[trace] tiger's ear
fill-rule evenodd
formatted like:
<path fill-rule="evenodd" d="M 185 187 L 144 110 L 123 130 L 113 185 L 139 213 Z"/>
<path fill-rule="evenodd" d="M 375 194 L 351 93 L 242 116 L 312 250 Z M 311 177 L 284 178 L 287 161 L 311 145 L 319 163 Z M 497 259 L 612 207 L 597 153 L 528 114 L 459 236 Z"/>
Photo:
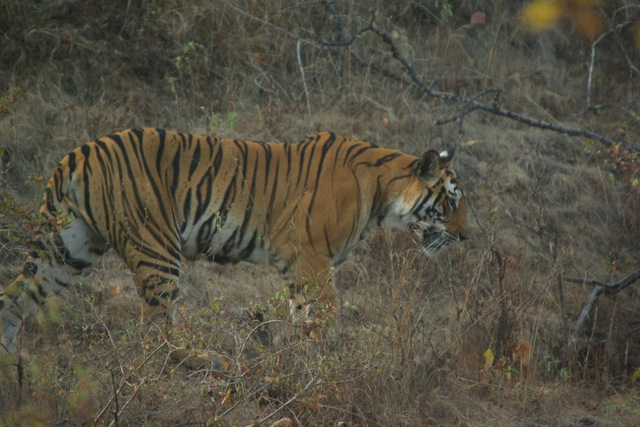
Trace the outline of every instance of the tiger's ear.
<path fill-rule="evenodd" d="M 437 179 L 439 175 L 439 171 L 441 167 L 441 156 L 437 151 L 433 150 L 429 150 L 422 155 L 420 159 L 417 171 L 417 175 L 421 178 L 427 181 L 432 181 Z"/>
<path fill-rule="evenodd" d="M 454 148 L 449 148 L 439 154 L 442 168 L 443 167 L 449 167 L 450 164 L 455 152 Z"/>

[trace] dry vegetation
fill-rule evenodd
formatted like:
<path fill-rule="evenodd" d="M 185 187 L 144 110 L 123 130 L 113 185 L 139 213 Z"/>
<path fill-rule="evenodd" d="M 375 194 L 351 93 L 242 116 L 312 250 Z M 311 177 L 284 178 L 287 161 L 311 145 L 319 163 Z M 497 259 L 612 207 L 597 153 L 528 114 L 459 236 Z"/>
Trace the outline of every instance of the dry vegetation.
<path fill-rule="evenodd" d="M 32 223 L 44 180 L 68 150 L 92 138 L 136 125 L 263 140 L 298 140 L 319 130 L 329 130 L 414 153 L 446 145 L 457 147 L 456 165 L 473 207 L 472 238 L 429 261 L 417 254 L 411 236 L 382 231 L 367 240 L 336 275 L 345 310 L 318 318 L 325 331 L 314 339 L 300 337 L 265 345 L 260 331 L 234 313 L 263 311 L 270 333 L 283 328 L 279 278 L 262 265 L 217 266 L 203 261 L 186 265 L 179 335 L 193 347 L 221 353 L 213 365 L 194 371 L 169 361 L 163 335 L 152 326 L 138 325 L 138 303 L 129 273 L 113 255 L 77 281 L 84 286 L 50 300 L 46 311 L 22 335 L 18 360 L 0 352 L 0 425 L 249 425 L 289 417 L 294 425 L 585 425 L 638 425 L 640 421 L 640 297 L 637 284 L 599 301 L 584 331 L 572 330 L 592 287 L 560 280 L 562 275 L 614 282 L 640 267 L 639 167 L 638 162 L 640 59 L 631 38 L 640 10 L 631 0 L 609 1 L 599 10 L 611 31 L 597 43 L 591 69 L 592 43 L 577 36 L 570 21 L 535 36 L 524 31 L 516 17 L 524 3 L 504 0 L 399 1 L 175 0 L 147 1 L 3 0 L 0 4 L 0 170 L 1 284 L 6 284 L 20 271 L 24 241 L 33 236 Z M 488 113 L 465 111 L 465 104 L 425 95 L 411 81 L 382 38 L 368 29 L 372 7 L 378 11 L 374 21 L 422 79 L 437 89 L 471 97 L 492 88 L 477 99 L 546 121 L 589 130 L 632 147 L 632 151 L 532 127 Z M 486 12 L 486 26 L 467 25 L 477 5 Z"/>

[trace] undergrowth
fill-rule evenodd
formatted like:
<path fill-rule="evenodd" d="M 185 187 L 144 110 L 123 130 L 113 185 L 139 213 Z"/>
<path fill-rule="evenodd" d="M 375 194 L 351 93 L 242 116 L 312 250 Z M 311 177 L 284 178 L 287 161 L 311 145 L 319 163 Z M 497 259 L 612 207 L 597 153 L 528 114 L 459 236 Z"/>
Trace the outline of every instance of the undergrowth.
<path fill-rule="evenodd" d="M 45 311 L 23 330 L 17 355 L 0 354 L 0 424 L 192 425 L 266 425 L 286 417 L 295 425 L 504 425 L 637 424 L 640 374 L 637 286 L 599 300 L 586 330 L 578 335 L 589 345 L 575 349 L 573 327 L 592 289 L 560 279 L 565 274 L 613 283 L 640 266 L 637 145 L 640 123 L 633 111 L 638 99 L 638 54 L 631 41 L 639 8 L 628 2 L 610 2 L 598 9 L 612 30 L 596 45 L 579 38 L 567 22 L 542 34 L 527 34 L 518 21 L 520 2 L 494 1 L 391 2 L 321 1 L 284 2 L 169 0 L 157 2 L 115 2 L 5 0 L 0 6 L 0 167 L 0 284 L 10 284 L 22 267 L 23 249 L 43 233 L 37 213 L 43 184 L 59 160 L 73 147 L 96 137 L 130 127 L 152 126 L 245 139 L 294 141 L 324 129 L 417 154 L 429 149 L 457 148 L 454 165 L 472 207 L 470 239 L 429 261 L 417 253 L 413 235 L 379 231 L 365 241 L 335 274 L 340 306 L 336 311 L 319 312 L 312 325 L 293 326 L 282 292 L 281 279 L 264 266 L 218 266 L 200 260 L 184 266 L 184 295 L 171 339 L 157 325 L 140 325 L 136 290 L 123 264 L 110 254 L 94 271 L 80 276 L 69 292 L 50 297 Z M 619 143 L 610 147 L 529 127 L 470 109 L 467 105 L 428 98 L 411 84 L 387 44 L 366 28 L 372 21 L 386 33 L 430 87 L 471 96 L 552 122 L 563 122 L 609 135 Z M 209 363 L 193 370 L 170 359 L 174 343 L 210 355 Z M 486 15 L 483 26 L 469 25 L 476 8 Z"/>

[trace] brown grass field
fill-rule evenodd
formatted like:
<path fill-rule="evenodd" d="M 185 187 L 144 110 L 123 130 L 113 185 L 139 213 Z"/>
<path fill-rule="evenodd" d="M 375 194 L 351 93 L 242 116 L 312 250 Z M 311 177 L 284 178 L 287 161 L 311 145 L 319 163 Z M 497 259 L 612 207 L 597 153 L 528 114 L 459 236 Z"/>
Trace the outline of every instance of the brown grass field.
<path fill-rule="evenodd" d="M 155 325 L 139 324 L 139 302 L 128 270 L 114 254 L 77 279 L 77 287 L 49 299 L 45 310 L 22 331 L 16 356 L 0 350 L 0 425 L 238 425 L 269 425 L 285 417 L 284 426 L 411 426 L 434 425 L 503 426 L 640 425 L 640 285 L 636 283 L 613 295 L 601 295 L 581 330 L 574 326 L 594 286 L 563 280 L 564 275 L 612 284 L 640 268 L 640 143 L 640 6 L 633 0 L 606 0 L 595 6 L 566 1 L 562 20 L 544 32 L 529 33 L 519 18 L 526 1 L 490 0 L 369 0 L 158 0 L 92 2 L 87 0 L 1 0 L 0 9 L 0 285 L 7 285 L 22 270 L 26 241 L 32 237 L 42 189 L 57 162 L 76 145 L 117 130 L 146 126 L 256 140 L 295 141 L 324 129 L 415 154 L 451 146 L 458 149 L 454 163 L 471 205 L 469 239 L 428 260 L 420 255 L 411 235 L 381 230 L 362 243 L 335 275 L 342 309 L 317 315 L 321 333 L 304 335 L 287 325 L 280 277 L 265 265 L 226 266 L 200 261 L 185 264 L 177 333 L 187 347 L 218 354 L 209 365 L 193 370 L 169 360 L 165 337 Z M 593 138 L 574 137 L 471 108 L 471 104 L 426 94 L 411 80 L 398 55 L 433 89 L 468 97 L 542 121 L 594 132 L 617 142 L 611 147 Z M 259 329 L 242 312 L 262 312 L 268 324 Z M 486 13 L 486 25 L 468 24 L 477 7 Z M 371 30 L 372 8 L 377 11 L 373 23 L 393 45 Z"/>

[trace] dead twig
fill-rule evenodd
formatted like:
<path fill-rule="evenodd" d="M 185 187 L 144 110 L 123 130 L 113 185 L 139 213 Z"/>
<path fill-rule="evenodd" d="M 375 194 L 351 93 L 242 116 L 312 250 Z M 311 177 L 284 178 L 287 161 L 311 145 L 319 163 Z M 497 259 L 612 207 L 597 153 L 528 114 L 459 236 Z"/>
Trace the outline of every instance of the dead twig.
<path fill-rule="evenodd" d="M 140 371 L 153 356 L 159 351 L 167 345 L 165 341 L 154 350 L 134 369 L 130 372 L 121 380 L 117 390 L 114 391 L 114 394 L 94 419 L 93 424 L 97 424 L 100 419 L 106 412 L 117 397 L 118 393 L 122 391 L 124 387 L 130 385 L 129 382 L 133 375 Z M 131 401 L 131 399 L 139 392 L 141 383 L 134 386 L 134 392 L 129 400 L 125 404 L 119 413 L 115 414 L 115 420 L 117 420 L 118 414 L 121 414 Z"/>
<path fill-rule="evenodd" d="M 311 105 L 309 95 L 309 91 L 307 86 L 305 73 L 300 51 L 302 39 L 298 39 L 296 43 L 296 55 L 299 68 L 303 85 L 305 96 L 307 107 L 307 111 L 310 116 L 311 114 Z"/>
<path fill-rule="evenodd" d="M 603 33 L 592 43 L 591 48 L 590 57 L 590 61 L 588 69 L 587 92 L 587 108 L 585 113 L 589 111 L 597 112 L 598 109 L 603 108 L 603 106 L 595 106 L 592 104 L 593 90 L 593 75 L 595 67 L 596 47 L 604 38 L 610 34 L 615 33 L 619 31 L 624 27 L 630 24 L 630 22 L 625 22 L 620 24 L 615 27 L 611 28 Z"/>
<path fill-rule="evenodd" d="M 611 284 L 605 284 L 595 280 L 562 276 L 562 279 L 574 283 L 580 283 L 594 287 L 594 288 L 577 321 L 574 330 L 576 334 L 581 331 L 585 322 L 589 319 L 590 313 L 593 307 L 602 293 L 609 295 L 615 294 L 619 292 L 623 289 L 634 283 L 640 279 L 640 270 L 637 270 L 618 282 Z"/>
<path fill-rule="evenodd" d="M 115 377 L 113 371 L 113 370 L 109 364 L 107 364 L 107 368 L 109 369 L 110 373 L 111 380 L 113 393 L 113 399 L 115 407 L 113 412 L 114 416 L 114 422 L 116 427 L 119 425 L 118 417 L 119 413 L 118 391 L 118 387 L 116 386 Z"/>

